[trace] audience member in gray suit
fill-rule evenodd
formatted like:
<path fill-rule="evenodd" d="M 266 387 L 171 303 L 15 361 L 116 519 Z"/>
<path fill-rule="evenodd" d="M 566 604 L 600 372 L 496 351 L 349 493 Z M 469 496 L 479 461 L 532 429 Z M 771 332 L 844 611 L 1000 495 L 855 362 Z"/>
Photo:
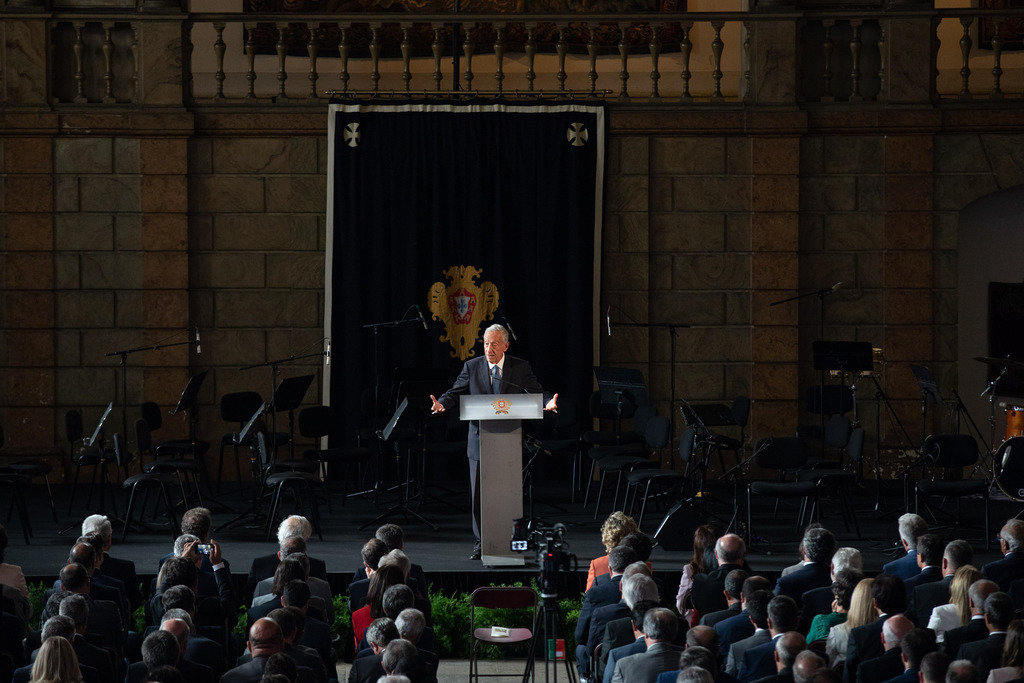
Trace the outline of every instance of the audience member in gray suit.
<path fill-rule="evenodd" d="M 617 662 L 612 679 L 613 683 L 654 683 L 660 673 L 671 670 L 678 665 L 679 657 L 683 649 L 673 643 L 678 627 L 678 618 L 671 610 L 664 608 L 656 608 L 648 611 L 644 619 L 644 631 L 647 648 L 646 652 L 629 656 Z"/>
<path fill-rule="evenodd" d="M 755 592 L 745 601 L 750 620 L 755 628 L 753 635 L 730 644 L 725 670 L 731 676 L 736 677 L 740 666 L 747 650 L 770 641 L 771 636 L 768 630 L 767 615 L 768 604 L 775 597 L 771 590 L 760 590 Z"/>

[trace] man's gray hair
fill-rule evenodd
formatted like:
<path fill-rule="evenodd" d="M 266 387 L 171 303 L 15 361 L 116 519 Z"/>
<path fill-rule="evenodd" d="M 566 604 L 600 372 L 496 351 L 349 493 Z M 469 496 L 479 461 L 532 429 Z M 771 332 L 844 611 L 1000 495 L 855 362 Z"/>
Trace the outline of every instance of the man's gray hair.
<path fill-rule="evenodd" d="M 299 536 L 308 541 L 313 531 L 311 523 L 305 517 L 298 515 L 292 515 L 283 520 L 279 526 L 277 535 L 279 546 L 283 546 L 287 538 L 295 536 Z"/>
<path fill-rule="evenodd" d="M 622 574 L 622 581 L 623 581 L 632 576 L 638 574 L 642 574 L 647 576 L 651 576 L 651 568 L 643 561 L 637 561 L 632 563 L 625 568 Z"/>
<path fill-rule="evenodd" d="M 92 533 L 98 534 L 103 540 L 105 546 L 110 542 L 112 535 L 112 526 L 110 521 L 105 515 L 95 514 L 87 517 L 83 520 L 82 531 L 83 536 Z"/>
<path fill-rule="evenodd" d="M 162 616 L 161 622 L 173 619 L 183 621 L 188 627 L 190 633 L 194 633 L 195 629 L 193 620 L 190 614 L 182 608 L 173 608 L 172 609 L 166 610 Z"/>
<path fill-rule="evenodd" d="M 898 526 L 900 538 L 907 543 L 909 548 L 916 549 L 917 539 L 922 535 L 928 532 L 928 526 L 924 518 L 919 515 L 912 513 L 906 513 L 898 519 Z"/>
<path fill-rule="evenodd" d="M 674 612 L 666 608 L 654 608 L 648 610 L 644 618 L 644 632 L 647 638 L 654 641 L 673 641 L 676 635 L 678 628 L 678 619 Z"/>
<path fill-rule="evenodd" d="M 390 674 L 378 678 L 376 683 L 411 683 L 411 681 L 408 677 L 404 675 L 394 674 Z"/>
<path fill-rule="evenodd" d="M 792 667 L 796 661 L 797 655 L 806 649 L 806 640 L 801 633 L 794 631 L 788 631 L 775 641 L 775 652 L 784 667 Z"/>
<path fill-rule="evenodd" d="M 425 628 L 426 624 L 424 615 L 421 611 L 415 608 L 406 608 L 400 612 L 395 621 L 399 633 L 401 637 L 414 642 L 417 642 Z"/>
<path fill-rule="evenodd" d="M 1024 521 L 1016 518 L 1012 518 L 1005 523 L 1000 532 L 1000 539 L 1006 542 L 1008 552 L 1015 552 L 1024 549 Z"/>
<path fill-rule="evenodd" d="M 821 563 L 828 562 L 832 557 L 836 548 L 836 542 L 835 537 L 829 530 L 822 528 L 814 528 L 806 531 L 803 538 L 804 552 L 810 561 Z"/>
<path fill-rule="evenodd" d="M 484 332 L 484 336 L 492 332 L 497 332 L 501 334 L 505 343 L 509 343 L 509 333 L 507 329 L 503 326 L 499 324 L 493 324 L 486 328 Z"/>
<path fill-rule="evenodd" d="M 851 568 L 863 570 L 863 560 L 861 552 L 857 549 L 852 547 L 839 547 L 832 556 L 833 573 L 837 574 L 844 569 Z"/>
<path fill-rule="evenodd" d="M 87 624 L 90 611 L 90 607 L 89 602 L 85 595 L 79 594 L 71 594 L 61 601 L 58 613 L 62 616 L 66 616 L 72 619 L 76 629 L 85 628 Z"/>
<path fill-rule="evenodd" d="M 41 630 L 41 641 L 45 641 L 49 638 L 57 636 L 63 637 L 72 643 L 75 635 L 75 624 L 72 618 L 68 616 L 57 615 L 46 620 Z"/>
<path fill-rule="evenodd" d="M 968 592 L 972 608 L 976 609 L 980 614 L 983 611 L 986 600 L 988 596 L 998 591 L 998 585 L 994 582 L 988 579 L 980 579 L 969 585 Z"/>
<path fill-rule="evenodd" d="M 365 634 L 365 638 L 368 644 L 375 645 L 378 647 L 385 647 L 390 641 L 400 637 L 397 628 L 391 619 L 386 617 L 375 619 L 367 628 Z"/>
<path fill-rule="evenodd" d="M 794 683 L 808 683 L 815 673 L 825 667 L 825 662 L 818 654 L 810 650 L 803 650 L 796 655 L 792 667 Z"/>
<path fill-rule="evenodd" d="M 703 668 L 695 666 L 691 666 L 680 670 L 675 683 L 714 683 L 714 678 L 710 672 Z"/>
<path fill-rule="evenodd" d="M 174 543 L 174 555 L 179 557 L 183 556 L 185 546 L 189 543 L 201 540 L 195 535 L 186 533 L 177 537 Z"/>
<path fill-rule="evenodd" d="M 400 638 L 389 641 L 382 654 L 381 665 L 385 672 L 393 672 L 400 660 L 410 657 L 418 656 L 418 652 L 416 647 L 411 641 Z"/>
<path fill-rule="evenodd" d="M 652 577 L 646 575 L 641 573 L 637 573 L 627 579 L 622 579 L 622 597 L 627 606 L 632 610 L 638 602 L 645 600 L 660 602 L 660 598 L 657 586 Z"/>
<path fill-rule="evenodd" d="M 969 660 L 963 659 L 959 659 L 950 663 L 945 678 L 945 683 L 979 683 L 977 670 L 974 664 Z"/>
<path fill-rule="evenodd" d="M 388 565 L 393 565 L 398 567 L 403 573 L 405 580 L 408 580 L 411 570 L 411 561 L 402 550 L 395 549 L 382 556 L 378 563 L 378 569 Z"/>

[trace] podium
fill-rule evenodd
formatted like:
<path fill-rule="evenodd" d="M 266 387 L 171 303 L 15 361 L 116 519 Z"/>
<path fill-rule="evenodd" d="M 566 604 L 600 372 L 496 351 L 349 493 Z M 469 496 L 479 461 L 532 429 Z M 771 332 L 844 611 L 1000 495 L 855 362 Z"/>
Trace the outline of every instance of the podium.
<path fill-rule="evenodd" d="M 478 420 L 480 439 L 481 561 L 484 566 L 522 566 L 526 561 L 520 551 L 510 551 L 512 520 L 523 516 L 522 470 L 522 419 L 541 419 L 543 415 L 543 395 L 536 394 L 495 394 L 461 395 L 460 400 L 460 420 Z"/>

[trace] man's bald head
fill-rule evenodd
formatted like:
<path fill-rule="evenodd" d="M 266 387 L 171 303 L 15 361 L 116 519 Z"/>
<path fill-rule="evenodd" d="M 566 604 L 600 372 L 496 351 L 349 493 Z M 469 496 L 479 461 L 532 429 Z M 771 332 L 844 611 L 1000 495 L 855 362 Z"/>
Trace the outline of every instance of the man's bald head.
<path fill-rule="evenodd" d="M 913 623 L 906 617 L 901 614 L 890 617 L 884 622 L 882 636 L 885 649 L 888 650 L 899 646 L 902 639 L 915 628 Z"/>
<path fill-rule="evenodd" d="M 280 626 L 272 620 L 266 618 L 262 618 L 253 623 L 249 632 L 249 648 L 253 657 L 268 657 L 282 651 L 284 646 L 284 639 Z"/>
<path fill-rule="evenodd" d="M 720 564 L 742 564 L 745 557 L 745 544 L 742 538 L 735 534 L 727 534 L 718 539 L 715 548 L 716 555 Z"/>
<path fill-rule="evenodd" d="M 164 619 L 160 626 L 160 630 L 170 633 L 177 639 L 180 648 L 180 652 L 184 653 L 187 648 L 190 631 L 190 627 L 184 620 L 176 618 Z"/>

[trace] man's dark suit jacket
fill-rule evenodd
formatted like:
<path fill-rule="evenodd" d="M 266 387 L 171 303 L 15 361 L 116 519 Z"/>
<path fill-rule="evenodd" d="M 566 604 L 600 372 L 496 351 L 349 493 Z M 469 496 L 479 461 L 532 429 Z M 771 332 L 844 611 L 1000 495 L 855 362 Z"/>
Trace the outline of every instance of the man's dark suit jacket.
<path fill-rule="evenodd" d="M 222 645 L 215 641 L 198 634 L 191 634 L 188 640 L 188 644 L 184 658 L 189 661 L 212 668 L 215 681 L 219 679 L 226 669 L 225 651 Z"/>
<path fill-rule="evenodd" d="M 977 641 L 988 637 L 989 633 L 984 621 L 984 617 L 978 616 L 971 619 L 966 625 L 947 631 L 942 646 L 942 650 L 952 659 L 956 659 L 956 656 L 961 646 L 967 643 Z"/>
<path fill-rule="evenodd" d="M 904 579 L 904 583 L 908 600 L 916 587 L 917 587 L 942 580 L 942 572 L 940 567 L 928 566 L 922 569 L 916 574 L 908 578 Z"/>
<path fill-rule="evenodd" d="M 237 614 L 238 604 L 233 581 L 227 565 L 214 572 L 199 572 L 199 588 L 197 596 L 197 603 L 206 598 L 214 598 L 218 600 L 225 614 L 230 618 Z M 159 625 L 164 611 L 162 600 L 164 585 L 156 588 L 149 600 L 149 616 L 151 625 Z"/>
<path fill-rule="evenodd" d="M 629 607 L 621 600 L 620 602 L 608 605 L 596 609 L 592 617 L 586 651 L 588 661 L 599 643 L 603 642 L 607 626 L 610 622 L 619 620 L 630 616 Z"/>
<path fill-rule="evenodd" d="M 109 652 L 105 648 L 90 644 L 84 636 L 76 633 L 72 645 L 80 663 L 95 668 L 102 681 L 112 681 L 116 679 L 115 668 Z"/>
<path fill-rule="evenodd" d="M 116 602 L 121 612 L 123 622 L 127 624 L 131 622 L 130 618 L 131 612 L 129 599 L 126 587 L 122 581 L 112 576 L 105 574 L 101 569 L 95 569 L 90 584 L 94 587 L 98 585 L 114 591 L 111 595 L 116 594 L 117 598 Z"/>
<path fill-rule="evenodd" d="M 303 633 L 298 643 L 315 649 L 330 673 L 335 663 L 335 657 L 332 645 L 332 635 L 329 626 L 323 621 L 307 616 Z"/>
<path fill-rule="evenodd" d="M 744 659 L 746 652 L 750 649 L 771 641 L 771 637 L 770 632 L 766 629 L 755 630 L 755 633 L 749 637 L 732 643 L 726 658 L 725 671 L 731 675 L 738 676 L 739 671 Z"/>
<path fill-rule="evenodd" d="M 724 564 L 705 574 L 701 573 L 694 576 L 691 592 L 691 602 L 693 606 L 701 614 L 707 614 L 725 609 L 729 606 L 723 593 L 725 577 L 734 569 L 744 569 L 744 565 L 736 564 Z"/>
<path fill-rule="evenodd" d="M 856 683 L 857 670 L 861 663 L 880 656 L 884 653 L 884 646 L 881 639 L 883 624 L 890 615 L 884 614 L 871 623 L 852 629 L 847 647 L 847 657 L 845 663 L 843 683 Z"/>
<path fill-rule="evenodd" d="M 727 655 L 732 644 L 749 637 L 753 635 L 755 631 L 755 627 L 751 621 L 747 610 L 743 609 L 735 616 L 724 620 L 716 624 L 714 628 L 719 638 L 719 647 L 721 652 Z"/>
<path fill-rule="evenodd" d="M 741 663 L 738 668 L 737 678 L 745 683 L 751 682 L 761 678 L 771 676 L 773 672 L 777 672 L 774 658 L 776 642 L 781 634 L 766 642 L 746 650 Z"/>
<path fill-rule="evenodd" d="M 459 406 L 459 396 L 465 394 L 493 394 L 487 360 L 485 356 L 479 356 L 466 362 L 452 387 L 437 399 L 447 411 Z M 501 392 L 516 393 L 542 393 L 545 405 L 553 396 L 546 393 L 534 374 L 528 361 L 505 354 L 501 382 Z M 479 425 L 477 421 L 470 421 L 467 450 L 468 459 L 480 460 Z"/>
<path fill-rule="evenodd" d="M 862 662 L 857 671 L 856 683 L 878 683 L 899 675 L 905 671 L 901 656 L 901 648 L 897 646 L 885 651 L 882 655 Z"/>
<path fill-rule="evenodd" d="M 919 584 L 912 591 L 908 591 L 908 601 L 906 615 L 919 626 L 926 627 L 934 608 L 942 604 L 948 604 L 950 597 L 950 587 L 953 576 L 952 574 L 935 581 Z"/>
<path fill-rule="evenodd" d="M 596 665 L 595 676 L 597 681 L 601 681 L 610 654 L 613 649 L 634 643 L 636 639 L 634 635 L 631 617 L 618 618 L 607 623 L 602 641 L 602 649 L 600 658 Z"/>
<path fill-rule="evenodd" d="M 912 667 L 905 670 L 902 674 L 883 682 L 884 683 L 917 683 L 919 680 L 919 669 Z"/>
<path fill-rule="evenodd" d="M 816 588 L 805 592 L 801 598 L 802 605 L 801 616 L 798 628 L 800 632 L 807 635 L 814 617 L 821 614 L 831 614 L 831 608 L 834 597 L 831 584 L 828 585 Z"/>
<path fill-rule="evenodd" d="M 794 599 L 798 607 L 802 607 L 802 597 L 804 593 L 816 588 L 831 586 L 832 581 L 829 563 L 818 563 L 808 562 L 804 566 L 777 580 L 775 591 L 775 595 L 786 595 Z"/>
<path fill-rule="evenodd" d="M 752 683 L 793 683 L 794 679 L 792 669 L 792 667 L 784 667 L 775 674 L 758 679 L 757 679 Z"/>
<path fill-rule="evenodd" d="M 350 669 L 348 679 L 348 683 L 376 683 L 377 679 L 385 674 L 381 664 L 382 658 L 382 654 L 378 654 L 367 657 L 359 658 L 354 660 Z M 221 683 L 232 683 L 229 681 L 224 681 Z"/>
<path fill-rule="evenodd" d="M 124 584 L 132 610 L 137 609 L 144 599 L 139 579 L 137 575 L 135 565 L 133 561 L 111 556 L 109 553 L 105 553 L 102 567 L 103 573 L 119 580 Z"/>
<path fill-rule="evenodd" d="M 180 660 L 176 667 L 182 674 L 187 683 L 214 683 L 215 679 L 211 668 L 207 666 L 186 660 Z M 129 666 L 126 683 L 146 683 L 149 679 L 149 672 L 144 662 L 135 662 Z"/>
<path fill-rule="evenodd" d="M 736 602 L 725 609 L 701 616 L 699 623 L 706 626 L 713 627 L 719 623 L 727 619 L 738 615 L 741 611 L 741 602 Z"/>
<path fill-rule="evenodd" d="M 958 651 L 956 658 L 970 660 L 977 668 L 978 681 L 984 681 L 988 679 L 988 674 L 993 668 L 1000 668 L 1006 636 L 1005 632 L 989 633 L 986 638 L 963 644 Z"/>
<path fill-rule="evenodd" d="M 268 555 L 260 556 L 253 559 L 248 576 L 244 596 L 244 604 L 251 605 L 256 585 L 262 580 L 273 576 L 280 561 L 276 552 Z M 310 565 L 310 575 L 328 581 L 325 560 L 309 557 Z"/>
<path fill-rule="evenodd" d="M 221 678 L 219 683 L 258 683 L 262 678 L 264 668 L 269 657 L 257 657 L 228 671 Z M 316 683 L 313 672 L 309 668 L 302 666 L 297 666 L 297 683 Z"/>
<path fill-rule="evenodd" d="M 883 567 L 884 574 L 897 576 L 902 579 L 906 579 L 914 575 L 920 571 L 917 561 L 917 557 L 916 550 L 910 550 L 907 554 L 900 558 L 887 563 Z"/>
<path fill-rule="evenodd" d="M 575 632 L 575 639 L 578 644 L 586 643 L 588 639 L 591 619 L 595 609 L 602 606 L 614 604 L 620 601 L 621 595 L 620 585 L 621 581 L 621 575 L 616 575 L 610 583 L 595 586 L 585 593 Z"/>
<path fill-rule="evenodd" d="M 983 577 L 991 580 L 997 583 L 1001 592 L 1009 592 L 1011 582 L 1024 576 L 1024 551 L 1008 552 L 1004 557 L 984 565 L 981 569 Z"/>

